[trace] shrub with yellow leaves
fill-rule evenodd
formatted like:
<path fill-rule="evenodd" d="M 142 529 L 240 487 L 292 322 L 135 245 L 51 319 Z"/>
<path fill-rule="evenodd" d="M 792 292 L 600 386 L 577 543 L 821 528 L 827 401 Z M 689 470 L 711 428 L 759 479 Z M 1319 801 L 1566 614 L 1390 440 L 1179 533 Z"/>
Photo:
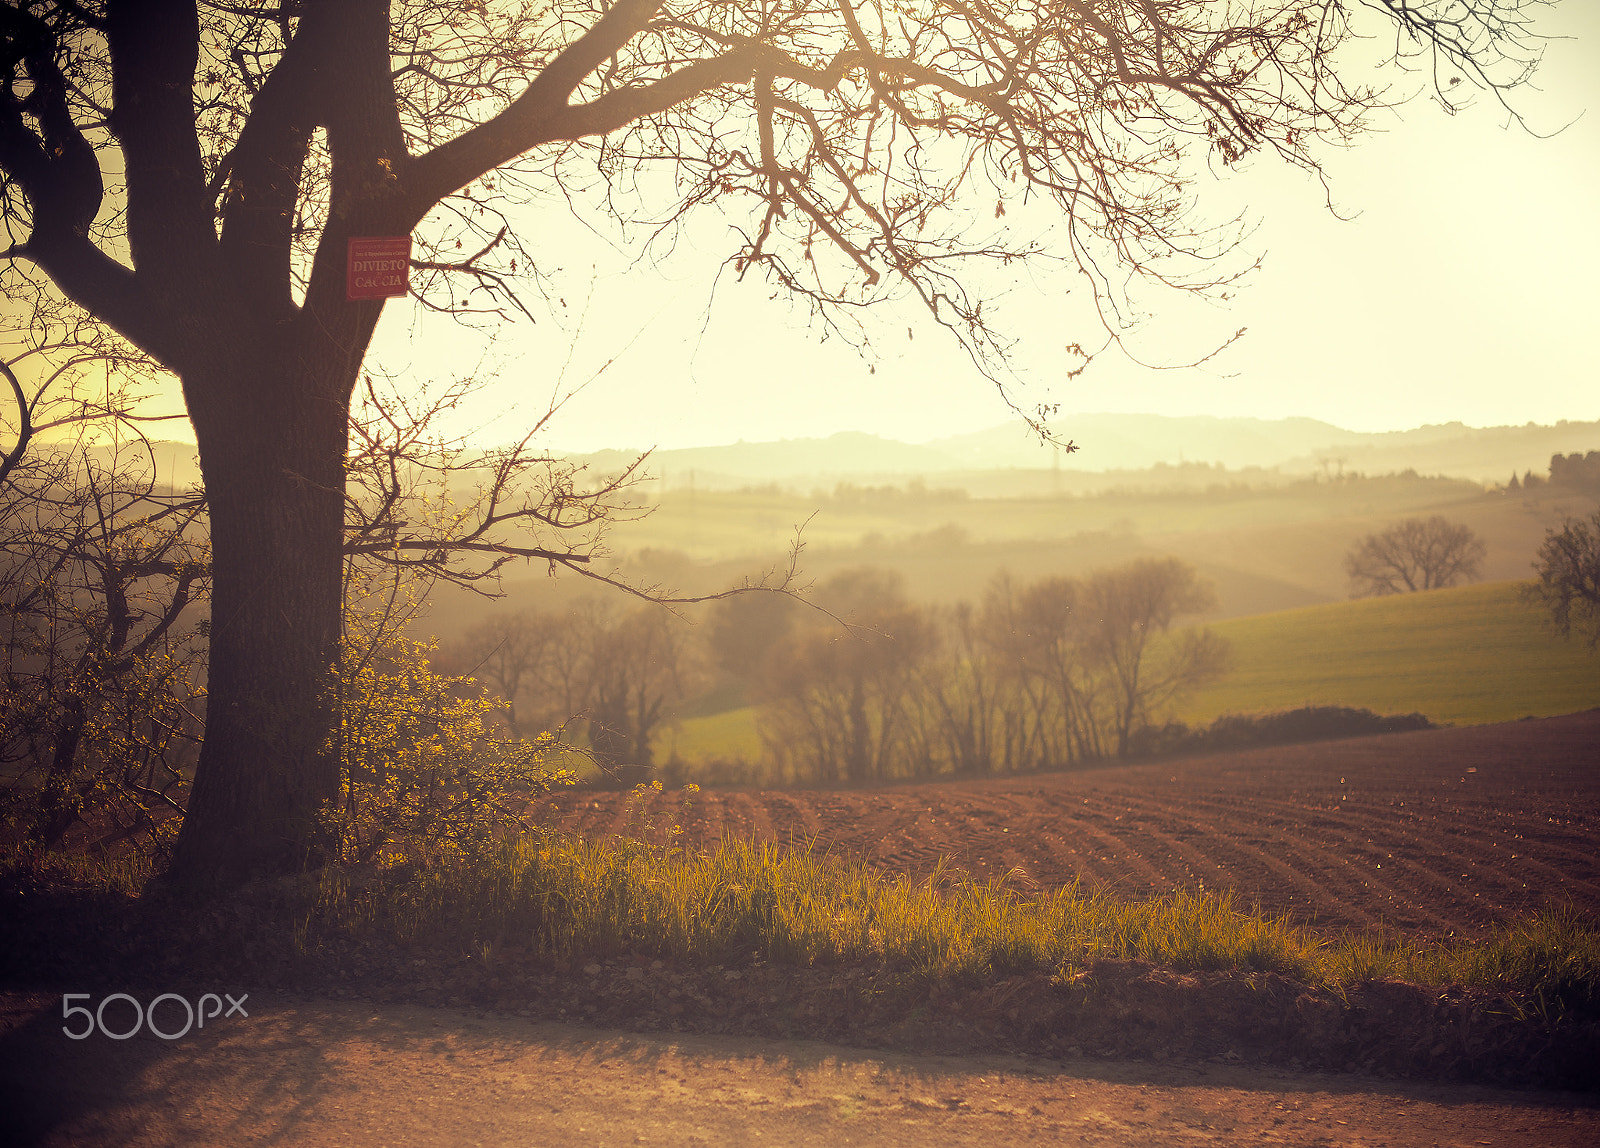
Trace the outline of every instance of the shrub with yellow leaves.
<path fill-rule="evenodd" d="M 342 720 L 337 733 L 342 775 L 341 801 L 324 812 L 338 838 L 340 859 L 348 863 L 434 862 L 482 856 L 490 847 L 531 827 L 542 796 L 575 780 L 575 773 L 559 764 L 565 750 L 549 732 L 530 740 L 508 736 L 498 716 L 505 703 L 487 696 L 473 679 L 437 673 L 430 664 L 435 645 L 413 640 L 380 625 L 373 641 L 370 633 L 346 642 L 338 683 Z"/>

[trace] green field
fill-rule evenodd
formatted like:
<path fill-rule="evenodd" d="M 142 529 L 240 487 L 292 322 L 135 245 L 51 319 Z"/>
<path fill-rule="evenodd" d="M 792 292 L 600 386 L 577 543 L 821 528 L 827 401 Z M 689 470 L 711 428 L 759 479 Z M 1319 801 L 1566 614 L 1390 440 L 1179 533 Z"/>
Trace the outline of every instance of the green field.
<path fill-rule="evenodd" d="M 698 762 L 717 760 L 755 762 L 763 756 L 763 749 L 756 725 L 755 707 L 745 707 L 720 713 L 685 720 L 656 739 L 656 760 L 666 760 L 675 753 L 685 761 Z"/>
<path fill-rule="evenodd" d="M 1346 601 L 1221 622 L 1210 627 L 1233 643 L 1234 667 L 1226 679 L 1192 698 L 1173 715 L 1191 724 L 1204 724 L 1223 714 L 1272 712 L 1313 704 L 1367 708 L 1382 714 L 1420 712 L 1439 723 L 1478 724 L 1568 713 L 1600 706 L 1600 656 L 1581 642 L 1553 637 L 1540 610 L 1519 601 L 1516 582 L 1500 582 L 1398 597 Z M 675 752 L 686 761 L 745 759 L 754 762 L 763 755 L 753 709 L 745 708 L 685 721 L 659 739 L 660 758 Z"/>
<path fill-rule="evenodd" d="M 1175 716 L 1194 724 L 1228 713 L 1267 712 L 1314 704 L 1361 706 L 1382 713 L 1421 712 L 1437 722 L 1477 724 L 1575 712 L 1600 705 L 1600 657 L 1581 642 L 1553 637 L 1540 610 L 1519 601 L 1516 582 L 1500 582 L 1448 590 L 1312 606 L 1268 615 L 1224 621 L 1211 627 L 1234 644 L 1234 669 L 1225 680 L 1191 699 Z"/>

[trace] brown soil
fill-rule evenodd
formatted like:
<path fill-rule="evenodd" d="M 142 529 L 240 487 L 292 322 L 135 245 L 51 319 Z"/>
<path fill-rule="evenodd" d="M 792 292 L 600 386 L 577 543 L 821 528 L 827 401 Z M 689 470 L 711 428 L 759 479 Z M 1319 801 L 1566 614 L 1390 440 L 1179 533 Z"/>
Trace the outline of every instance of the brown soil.
<path fill-rule="evenodd" d="M 1388 927 L 1424 936 L 1468 936 L 1549 905 L 1568 904 L 1600 914 L 1600 710 L 1558 718 L 1411 733 L 1017 777 L 848 789 L 775 791 L 705 790 L 683 822 L 689 842 L 704 845 L 726 834 L 790 841 L 920 876 L 946 861 L 979 879 L 1011 877 L 1027 887 L 1060 885 L 1079 880 L 1137 898 L 1189 886 L 1232 890 L 1240 903 L 1330 928 Z M 623 793 L 580 791 L 556 799 L 563 825 L 591 833 L 626 831 L 632 814 Z M 648 811 L 658 822 L 678 816 L 672 794 L 663 794 Z"/>

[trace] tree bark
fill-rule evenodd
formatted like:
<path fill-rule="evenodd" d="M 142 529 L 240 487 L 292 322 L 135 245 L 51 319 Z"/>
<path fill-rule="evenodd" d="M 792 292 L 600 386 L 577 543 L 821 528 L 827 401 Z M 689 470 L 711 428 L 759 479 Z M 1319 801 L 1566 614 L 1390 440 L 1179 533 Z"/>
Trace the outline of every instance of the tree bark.
<path fill-rule="evenodd" d="M 343 364 L 314 368 L 272 357 L 232 365 L 244 378 L 184 380 L 209 500 L 213 580 L 206 735 L 187 814 L 176 846 L 171 876 L 182 886 L 226 885 L 320 864 L 330 844 L 318 816 L 340 793 L 339 763 L 333 740 L 338 712 L 333 688 L 340 633 L 344 472 L 347 423 Z"/>

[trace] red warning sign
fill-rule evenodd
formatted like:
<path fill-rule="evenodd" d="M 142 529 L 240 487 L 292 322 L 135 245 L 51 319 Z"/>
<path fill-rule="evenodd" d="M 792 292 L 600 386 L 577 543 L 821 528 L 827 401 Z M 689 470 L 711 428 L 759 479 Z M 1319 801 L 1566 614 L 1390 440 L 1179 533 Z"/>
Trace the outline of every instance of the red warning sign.
<path fill-rule="evenodd" d="M 409 259 L 412 242 L 410 236 L 394 237 L 353 237 L 348 240 L 347 299 L 352 301 L 405 296 L 409 283 Z"/>

